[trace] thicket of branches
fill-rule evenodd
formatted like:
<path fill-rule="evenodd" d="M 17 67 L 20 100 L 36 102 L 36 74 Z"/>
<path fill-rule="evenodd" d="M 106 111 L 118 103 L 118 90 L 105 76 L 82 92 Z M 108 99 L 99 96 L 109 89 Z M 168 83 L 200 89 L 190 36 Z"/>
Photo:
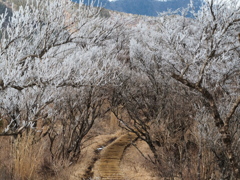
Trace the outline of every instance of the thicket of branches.
<path fill-rule="evenodd" d="M 120 35 L 122 32 L 122 23 L 120 24 L 117 19 L 113 20 L 102 18 L 100 14 L 101 8 L 88 7 L 82 4 L 76 5 L 69 1 L 56 0 L 58 1 L 45 0 L 47 1 L 36 1 L 19 7 L 18 11 L 14 11 L 10 18 L 6 14 L 2 14 L 0 23 L 2 36 L 0 44 L 0 98 L 1 132 L 0 136 L 12 136 L 17 139 L 29 132 L 36 134 L 32 144 L 36 144 L 40 139 L 44 138 L 48 143 L 48 149 L 53 163 L 64 164 L 67 160 L 69 165 L 77 161 L 80 156 L 82 141 L 92 127 L 96 119 L 102 116 L 103 109 L 101 108 L 108 96 L 106 89 L 112 85 L 118 73 L 117 69 L 121 68 L 122 63 L 116 60 L 116 56 L 121 53 L 119 47 L 123 40 Z"/>
<path fill-rule="evenodd" d="M 224 2 L 216 2 L 212 0 L 203 4 L 202 8 L 197 12 L 193 11 L 194 7 L 190 3 L 189 8 L 180 12 L 162 13 L 158 18 L 147 20 L 143 18 L 127 20 L 116 17 L 102 18 L 100 14 L 101 8 L 88 7 L 81 4 L 77 6 L 70 2 L 58 0 L 54 1 L 47 0 L 34 2 L 19 8 L 10 18 L 3 14 L 0 21 L 2 38 L 0 43 L 0 110 L 2 131 L 0 136 L 13 136 L 17 139 L 21 138 L 23 133 L 34 132 L 34 144 L 44 137 L 49 144 L 49 152 L 52 162 L 59 162 L 63 164 L 66 159 L 70 164 L 77 162 L 81 153 L 81 143 L 96 121 L 103 117 L 104 113 L 110 110 L 116 115 L 120 125 L 127 130 L 133 132 L 142 140 L 146 142 L 154 155 L 154 159 L 148 159 L 157 167 L 161 177 L 170 177 L 179 176 L 185 179 L 238 179 L 240 175 L 239 123 L 240 109 L 240 43 L 239 39 L 240 21 L 239 7 L 235 5 L 238 1 Z M 185 17 L 191 13 L 193 18 Z M 137 20 L 139 25 L 132 26 Z"/>
<path fill-rule="evenodd" d="M 142 23 L 134 29 L 136 33 L 132 36 L 129 47 L 130 55 L 130 70 L 124 76 L 125 80 L 121 87 L 115 90 L 115 97 L 112 102 L 113 111 L 121 123 L 127 130 L 135 133 L 148 144 L 153 153 L 160 172 L 162 176 L 179 176 L 185 179 L 207 179 L 211 178 L 234 179 L 239 179 L 239 122 L 240 86 L 239 35 L 240 23 L 239 8 L 236 1 L 226 2 L 216 2 L 212 0 L 203 4 L 200 11 L 196 12 L 190 3 L 189 9 L 175 12 L 162 13 L 157 20 L 148 23 Z M 191 13 L 193 18 L 185 17 Z M 154 24 L 153 28 L 149 28 L 149 24 Z"/>

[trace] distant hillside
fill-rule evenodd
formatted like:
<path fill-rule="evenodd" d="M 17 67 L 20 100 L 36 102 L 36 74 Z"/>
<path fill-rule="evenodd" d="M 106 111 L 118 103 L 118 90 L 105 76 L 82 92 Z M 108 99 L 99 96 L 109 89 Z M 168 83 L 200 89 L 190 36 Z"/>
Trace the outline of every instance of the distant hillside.
<path fill-rule="evenodd" d="M 7 13 L 7 19 L 12 16 L 12 9 L 10 8 L 4 3 L 0 1 L 0 14 L 1 16 L 4 12 L 5 14 L 6 9 L 7 11 L 8 15 Z M 7 23 L 7 22 L 8 21 L 4 22 Z"/>
<path fill-rule="evenodd" d="M 0 1 L 0 14 L 3 14 L 7 9 L 8 15 L 9 16 L 13 15 L 12 14 L 12 12 L 11 8 L 9 8 L 6 4 L 6 3 Z"/>
<path fill-rule="evenodd" d="M 169 9 L 175 10 L 179 8 L 186 8 L 190 2 L 190 0 L 168 0 L 164 1 L 158 0 L 118 0 L 114 1 L 104 0 L 99 0 L 98 4 L 96 0 L 94 6 L 98 6 L 99 4 L 104 7 L 104 8 L 116 11 L 134 14 L 152 16 L 157 16 L 157 13 L 160 12 L 166 11 Z M 13 2 L 15 4 L 14 9 L 21 5 L 26 3 L 26 0 L 0 0 L 0 14 L 4 13 L 6 8 L 7 8 L 8 12 L 8 16 L 12 16 L 12 10 L 9 8 Z M 202 0 L 194 0 L 194 4 L 197 10 L 201 6 L 202 2 Z M 84 4 L 89 4 L 90 0 L 84 0 Z M 71 0 L 74 2 L 79 2 L 79 0 Z M 108 11 L 104 11 L 105 13 Z"/>
<path fill-rule="evenodd" d="M 158 0 L 118 0 L 114 1 L 104 0 L 99 0 L 100 4 L 107 9 L 128 13 L 135 14 L 151 16 L 157 16 L 157 12 L 161 12 L 166 11 L 169 9 L 175 10 L 179 8 L 186 8 L 190 2 L 190 0 L 168 0 L 164 1 Z M 194 4 L 197 10 L 201 6 L 202 2 L 202 0 L 194 0 Z M 84 3 L 87 4 L 89 3 L 89 0 L 84 0 Z M 71 1 L 78 2 L 79 2 L 79 0 L 73 0 Z M 99 1 L 96 1 L 95 6 L 99 5 L 96 3 Z"/>

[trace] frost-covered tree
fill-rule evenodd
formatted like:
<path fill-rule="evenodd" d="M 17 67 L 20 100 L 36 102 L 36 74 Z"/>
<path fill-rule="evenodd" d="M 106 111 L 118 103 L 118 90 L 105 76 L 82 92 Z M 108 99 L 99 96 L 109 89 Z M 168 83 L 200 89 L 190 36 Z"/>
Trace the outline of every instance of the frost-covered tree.
<path fill-rule="evenodd" d="M 159 149 L 165 149 L 176 148 L 172 151 L 178 151 L 178 145 L 179 147 L 179 151 L 184 151 L 180 149 L 183 145 L 181 138 L 188 129 L 192 122 L 189 116 L 192 110 L 190 105 L 182 104 L 187 103 L 190 98 L 190 95 L 187 99 L 186 96 L 190 94 L 186 88 L 179 87 L 177 83 L 173 81 L 171 77 L 167 75 L 165 63 L 159 51 L 161 50 L 160 46 L 162 42 L 159 38 L 159 28 L 157 25 L 157 19 L 148 19 L 144 18 L 139 20 L 139 24 L 132 29 L 134 29 L 129 44 L 129 68 L 121 78 L 123 83 L 115 89 L 112 101 L 112 112 L 116 115 L 120 122 L 120 126 L 131 132 L 135 133 L 138 137 L 140 139 L 146 142 L 154 156 L 154 159 L 146 158 L 158 167 L 158 171 L 163 177 L 177 174 L 179 169 L 169 162 L 165 163 L 165 161 L 169 161 L 164 158 Z M 174 137 L 175 143 L 171 143 L 171 137 Z M 177 138 L 180 142 L 175 142 Z"/>
<path fill-rule="evenodd" d="M 203 4 L 201 10 L 196 13 L 192 11 L 194 18 L 190 19 L 180 15 L 170 16 L 161 15 L 160 20 L 160 26 L 162 45 L 163 51 L 160 52 L 172 77 L 177 81 L 185 85 L 205 99 L 205 105 L 210 112 L 209 121 L 213 122 L 219 134 L 218 139 L 215 139 L 215 143 L 217 142 L 221 144 L 221 152 L 222 156 L 218 161 L 224 161 L 224 167 L 221 167 L 223 175 L 229 178 L 232 176 L 236 178 L 240 177 L 239 152 L 239 130 L 236 130 L 235 126 L 239 126 L 240 84 L 240 45 L 238 40 L 238 36 L 240 29 L 240 7 L 235 5 L 239 2 L 237 0 L 217 2 L 212 0 Z"/>
<path fill-rule="evenodd" d="M 124 40 L 119 37 L 122 32 L 121 23 L 116 19 L 109 19 L 103 18 L 99 15 L 101 8 L 95 8 L 91 6 L 86 6 L 81 3 L 78 6 L 70 1 L 54 0 L 36 0 L 18 8 L 7 21 L 7 25 L 3 26 L 8 14 L 1 15 L 0 28 L 2 36 L 0 44 L 0 109 L 1 121 L 4 121 L 5 126 L 1 136 L 17 135 L 30 128 L 42 132 L 42 126 L 47 124 L 48 130 L 42 134 L 44 136 L 48 134 L 51 142 L 54 136 L 63 137 L 59 151 L 54 153 L 52 149 L 52 155 L 57 154 L 58 157 L 65 157 L 71 161 L 77 160 L 79 153 L 80 143 L 82 139 L 92 127 L 93 123 L 100 111 L 100 108 L 107 96 L 105 92 L 107 86 L 115 80 L 117 73 L 122 73 L 116 69 L 121 69 L 122 63 L 116 60 L 117 52 L 117 47 Z M 67 130 L 61 131 L 64 125 Z M 57 128 L 50 124 L 58 124 Z"/>
<path fill-rule="evenodd" d="M 149 46 L 154 38 L 152 35 L 152 30 L 148 30 L 148 23 L 143 23 L 143 19 L 140 18 L 141 23 L 132 29 L 134 33 L 131 34 L 131 38 L 129 42 L 128 67 L 123 76 L 120 78 L 122 82 L 121 85 L 116 88 L 113 95 L 111 107 L 113 112 L 120 121 L 120 126 L 131 132 L 134 132 L 138 137 L 146 142 L 149 146 L 155 157 L 155 160 L 158 160 L 155 146 L 153 143 L 153 139 L 151 138 L 149 126 L 153 119 L 156 119 L 161 110 L 161 105 L 165 103 L 164 97 L 166 91 L 161 88 L 165 82 L 161 80 L 163 77 L 160 71 L 160 65 L 155 61 L 158 56 L 152 51 L 148 49 Z M 145 64 L 145 60 L 149 60 L 147 64 Z"/>
<path fill-rule="evenodd" d="M 240 43 L 238 39 L 240 28 L 240 7 L 235 4 L 239 3 L 235 0 L 229 1 L 212 1 L 206 1 L 198 12 L 194 12 L 194 7 L 190 4 L 189 9 L 176 12 L 172 12 L 162 13 L 155 21 L 149 22 L 153 27 L 146 26 L 142 21 L 136 29 L 129 46 L 130 52 L 130 61 L 131 71 L 125 76 L 126 83 L 117 94 L 123 101 L 118 100 L 117 107 L 115 110 L 116 114 L 120 114 L 119 109 L 127 112 L 130 117 L 129 119 L 120 115 L 119 118 L 123 126 L 130 131 L 134 132 L 144 140 L 149 142 L 150 148 L 153 140 L 149 132 L 152 123 L 166 121 L 164 118 L 173 116 L 174 112 L 182 109 L 182 114 L 186 113 L 185 118 L 194 119 L 198 121 L 201 127 L 199 130 L 201 137 L 205 137 L 208 142 L 207 146 L 216 156 L 216 162 L 221 170 L 222 178 L 228 178 L 232 177 L 239 178 L 240 171 L 239 158 L 239 139 L 240 135 L 239 128 L 240 84 L 240 52 Z M 174 109 L 169 104 L 181 105 L 182 107 L 175 106 L 176 109 L 172 111 L 169 109 Z M 174 130 L 184 127 L 179 123 Z M 181 115 L 178 113 L 174 118 L 178 120 Z M 186 15 L 192 14 L 191 18 L 186 18 Z M 179 102 L 184 96 L 186 101 Z M 203 121 L 196 117 L 203 117 Z M 189 110 L 190 114 L 186 114 Z"/>

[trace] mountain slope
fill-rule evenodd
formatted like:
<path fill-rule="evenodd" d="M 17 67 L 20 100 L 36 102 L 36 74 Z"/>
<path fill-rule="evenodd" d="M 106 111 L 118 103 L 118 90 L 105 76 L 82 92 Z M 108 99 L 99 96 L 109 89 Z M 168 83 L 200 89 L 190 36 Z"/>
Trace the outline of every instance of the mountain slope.
<path fill-rule="evenodd" d="M 5 2 L 0 1 L 0 15 L 4 14 L 7 10 L 7 14 L 4 24 L 3 22 L 3 26 L 4 28 L 7 24 L 9 19 L 12 15 L 12 9 L 7 6 L 7 4 L 3 3 Z M 1 32 L 0 34 L 0 39 L 1 37 Z"/>
<path fill-rule="evenodd" d="M 175 10 L 179 8 L 186 8 L 190 2 L 190 0 L 167 0 L 163 1 L 155 0 L 118 0 L 114 1 L 104 0 L 99 0 L 99 4 L 100 4 L 107 9 L 128 13 L 135 14 L 151 16 L 157 16 L 157 12 L 161 12 L 166 11 L 169 9 Z M 201 5 L 202 3 L 202 0 L 194 0 L 194 4 L 197 10 Z M 87 4 L 89 3 L 89 0 L 84 0 L 84 3 Z M 71 1 L 77 2 L 80 0 L 73 0 Z M 94 6 L 98 6 L 97 1 Z"/>
<path fill-rule="evenodd" d="M 12 11 L 11 8 L 9 8 L 6 4 L 6 3 L 0 1 L 0 14 L 3 14 L 7 9 L 8 15 L 8 17 L 12 15 Z"/>

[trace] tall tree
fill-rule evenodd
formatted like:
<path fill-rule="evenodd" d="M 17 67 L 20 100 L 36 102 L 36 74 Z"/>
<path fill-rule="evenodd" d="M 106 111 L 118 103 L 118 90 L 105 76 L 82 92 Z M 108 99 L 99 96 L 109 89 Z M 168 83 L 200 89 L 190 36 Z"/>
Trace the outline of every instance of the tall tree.
<path fill-rule="evenodd" d="M 192 12 L 195 18 L 189 19 L 182 16 L 164 16 L 160 17 L 161 25 L 160 24 L 162 42 L 165 50 L 160 52 L 170 70 L 172 78 L 190 88 L 190 90 L 195 91 L 205 99 L 206 103 L 205 105 L 209 110 L 215 125 L 219 132 L 223 151 L 226 158 L 225 160 L 231 169 L 226 176 L 229 178 L 233 175 L 235 178 L 239 178 L 240 174 L 239 157 L 239 150 L 236 150 L 236 144 L 238 144 L 239 133 L 233 131 L 235 125 L 239 123 L 240 88 L 240 52 L 238 37 L 240 26 L 240 7 L 236 5 L 238 1 L 217 1 L 212 0 L 205 3 L 198 13 Z"/>
<path fill-rule="evenodd" d="M 7 122 L 4 130 L 0 135 L 5 136 L 17 135 L 30 128 L 42 131 L 41 126 L 39 127 L 38 122 L 49 125 L 48 134 L 52 144 L 55 136 L 62 137 L 61 144 L 58 153 L 51 149 L 52 155 L 68 159 L 72 162 L 77 160 L 80 150 L 80 144 L 83 137 L 88 133 L 99 114 L 101 106 L 104 103 L 106 86 L 116 78 L 115 69 L 121 68 L 122 64 L 116 60 L 116 48 L 122 41 L 115 35 L 122 33 L 121 25 L 117 19 L 107 19 L 99 16 L 101 8 L 95 8 L 91 6 L 86 6 L 81 3 L 78 6 L 70 1 L 54 0 L 38 0 L 19 7 L 8 20 L 7 26 L 3 26 L 8 14 L 1 15 L 0 25 L 0 29 L 2 36 L 0 43 L 0 111 L 2 120 Z M 61 132 L 49 123 L 61 125 L 65 130 Z"/>

